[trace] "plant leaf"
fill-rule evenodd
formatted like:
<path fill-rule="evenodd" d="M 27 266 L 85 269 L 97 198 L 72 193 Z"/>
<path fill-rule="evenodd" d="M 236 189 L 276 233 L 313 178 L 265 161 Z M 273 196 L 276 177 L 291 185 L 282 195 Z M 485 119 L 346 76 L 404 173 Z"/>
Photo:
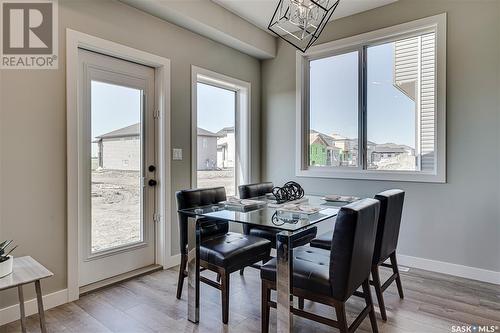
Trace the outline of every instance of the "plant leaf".
<path fill-rule="evenodd" d="M 14 240 L 7 240 L 3 242 L 0 245 L 0 250 L 5 250 L 6 247 L 10 245 L 13 241 Z"/>

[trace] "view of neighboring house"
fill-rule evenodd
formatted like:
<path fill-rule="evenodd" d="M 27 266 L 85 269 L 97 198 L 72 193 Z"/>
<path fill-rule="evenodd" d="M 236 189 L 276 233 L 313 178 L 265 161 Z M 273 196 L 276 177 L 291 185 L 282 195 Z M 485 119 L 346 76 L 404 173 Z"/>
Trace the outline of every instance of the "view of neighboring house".
<path fill-rule="evenodd" d="M 141 165 L 140 128 L 140 124 L 138 123 L 107 133 L 103 134 L 97 137 L 94 143 L 97 143 L 98 149 L 98 167 L 103 169 L 114 170 L 136 171 L 140 171 Z"/>
<path fill-rule="evenodd" d="M 434 143 L 435 129 L 435 90 L 434 83 L 435 63 L 434 54 L 432 51 L 435 45 L 435 34 L 430 33 L 423 35 L 410 38 L 395 42 L 394 57 L 394 80 L 393 85 L 415 102 L 416 110 L 416 121 L 420 123 L 420 131 L 416 133 L 415 141 L 420 143 L 419 150 L 417 154 L 420 158 L 420 167 L 422 171 L 428 171 L 434 169 L 435 151 Z"/>
<path fill-rule="evenodd" d="M 309 159 L 310 165 L 323 166 L 353 166 L 357 165 L 358 144 L 358 140 L 344 137 L 337 134 L 328 135 L 311 129 L 310 134 L 310 155 Z M 411 169 L 415 164 L 415 149 L 406 145 L 402 145 L 391 143 L 377 144 L 368 140 L 367 145 L 367 161 L 369 168 L 376 169 L 382 165 L 387 168 L 402 169 Z"/>
<path fill-rule="evenodd" d="M 222 169 L 225 168 L 234 168 L 235 144 L 235 132 L 234 127 L 226 127 L 217 132 L 217 167 Z"/>
<path fill-rule="evenodd" d="M 217 134 L 204 129 L 197 127 L 197 170 L 213 170 L 217 168 L 217 154 L 218 138 Z"/>
<path fill-rule="evenodd" d="M 141 150 L 140 149 L 140 124 L 138 123 L 107 133 L 103 134 L 97 137 L 93 143 L 97 144 L 97 166 L 102 169 L 113 170 L 140 171 Z M 197 170 L 212 170 L 230 168 L 234 168 L 235 144 L 235 132 L 233 127 L 228 127 L 222 129 L 216 133 L 211 132 L 202 128 L 197 128 Z"/>

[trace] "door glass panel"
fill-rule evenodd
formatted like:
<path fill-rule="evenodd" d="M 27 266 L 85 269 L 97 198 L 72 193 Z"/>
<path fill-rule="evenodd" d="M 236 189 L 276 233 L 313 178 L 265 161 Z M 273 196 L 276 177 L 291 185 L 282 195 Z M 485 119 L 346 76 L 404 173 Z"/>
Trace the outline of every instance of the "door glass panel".
<path fill-rule="evenodd" d="M 225 187 L 227 195 L 235 195 L 236 180 L 235 175 L 236 149 L 235 132 L 236 92 L 198 82 L 197 87 L 197 187 L 202 188 L 221 186 Z"/>
<path fill-rule="evenodd" d="M 92 253 L 98 252 L 139 242 L 143 240 L 142 215 L 142 189 L 141 185 L 142 165 L 142 137 L 141 132 L 142 90 L 95 81 L 91 81 L 91 135 L 92 139 L 91 162 L 91 245 Z"/>

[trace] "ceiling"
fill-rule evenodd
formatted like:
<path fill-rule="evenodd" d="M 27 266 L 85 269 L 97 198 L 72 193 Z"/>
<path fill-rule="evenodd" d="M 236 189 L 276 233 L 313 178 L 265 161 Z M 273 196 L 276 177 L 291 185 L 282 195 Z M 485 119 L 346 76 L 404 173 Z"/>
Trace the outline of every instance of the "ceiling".
<path fill-rule="evenodd" d="M 211 0 L 214 2 L 262 29 L 266 30 L 276 7 L 278 3 L 278 0 Z M 398 1 L 396 0 L 341 0 L 338 7 L 330 20 L 341 18 L 389 4 Z"/>

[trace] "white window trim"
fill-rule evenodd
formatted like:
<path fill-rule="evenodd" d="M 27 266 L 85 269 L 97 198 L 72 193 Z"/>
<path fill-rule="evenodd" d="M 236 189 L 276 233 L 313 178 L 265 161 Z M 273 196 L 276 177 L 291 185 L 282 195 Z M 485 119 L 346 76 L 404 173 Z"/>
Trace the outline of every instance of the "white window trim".
<path fill-rule="evenodd" d="M 197 84 L 198 82 L 207 84 L 221 88 L 230 90 L 236 92 L 235 144 L 239 153 L 236 157 L 235 168 L 236 185 L 249 183 L 251 176 L 251 84 L 247 82 L 196 66 L 192 65 L 191 87 L 191 107 L 192 111 L 191 120 L 192 131 L 191 140 L 191 184 L 193 188 L 197 187 Z M 237 188 L 235 188 L 236 193 L 237 195 Z"/>
<path fill-rule="evenodd" d="M 159 220 L 156 225 L 155 259 L 156 263 L 166 269 L 178 264 L 176 256 L 171 253 L 171 193 L 170 128 L 171 124 L 170 107 L 170 60 L 166 58 L 70 29 L 66 29 L 66 80 L 67 102 L 67 200 L 68 210 L 67 214 L 68 222 L 67 238 L 68 290 L 68 301 L 73 301 L 79 299 L 79 222 L 81 218 L 80 189 L 81 171 L 79 167 L 79 157 L 78 144 L 81 134 L 78 118 L 80 111 L 78 87 L 78 49 L 82 48 L 155 68 L 155 107 L 159 111 L 160 119 L 158 126 L 158 139 L 157 155 L 158 171 L 157 175 L 158 187 L 157 205 L 159 216 Z"/>
<path fill-rule="evenodd" d="M 446 183 L 446 13 L 438 15 L 338 40 L 314 46 L 305 53 L 297 52 L 296 57 L 296 177 L 308 177 L 377 180 L 402 181 Z M 358 168 L 313 167 L 305 164 L 309 150 L 307 136 L 309 131 L 308 124 L 309 101 L 308 96 L 308 72 L 305 66 L 310 59 L 325 57 L 346 50 L 353 50 L 365 45 L 379 44 L 392 39 L 412 36 L 427 31 L 434 31 L 436 35 L 436 122 L 435 131 L 436 163 L 434 172 L 405 171 L 369 170 Z"/>

